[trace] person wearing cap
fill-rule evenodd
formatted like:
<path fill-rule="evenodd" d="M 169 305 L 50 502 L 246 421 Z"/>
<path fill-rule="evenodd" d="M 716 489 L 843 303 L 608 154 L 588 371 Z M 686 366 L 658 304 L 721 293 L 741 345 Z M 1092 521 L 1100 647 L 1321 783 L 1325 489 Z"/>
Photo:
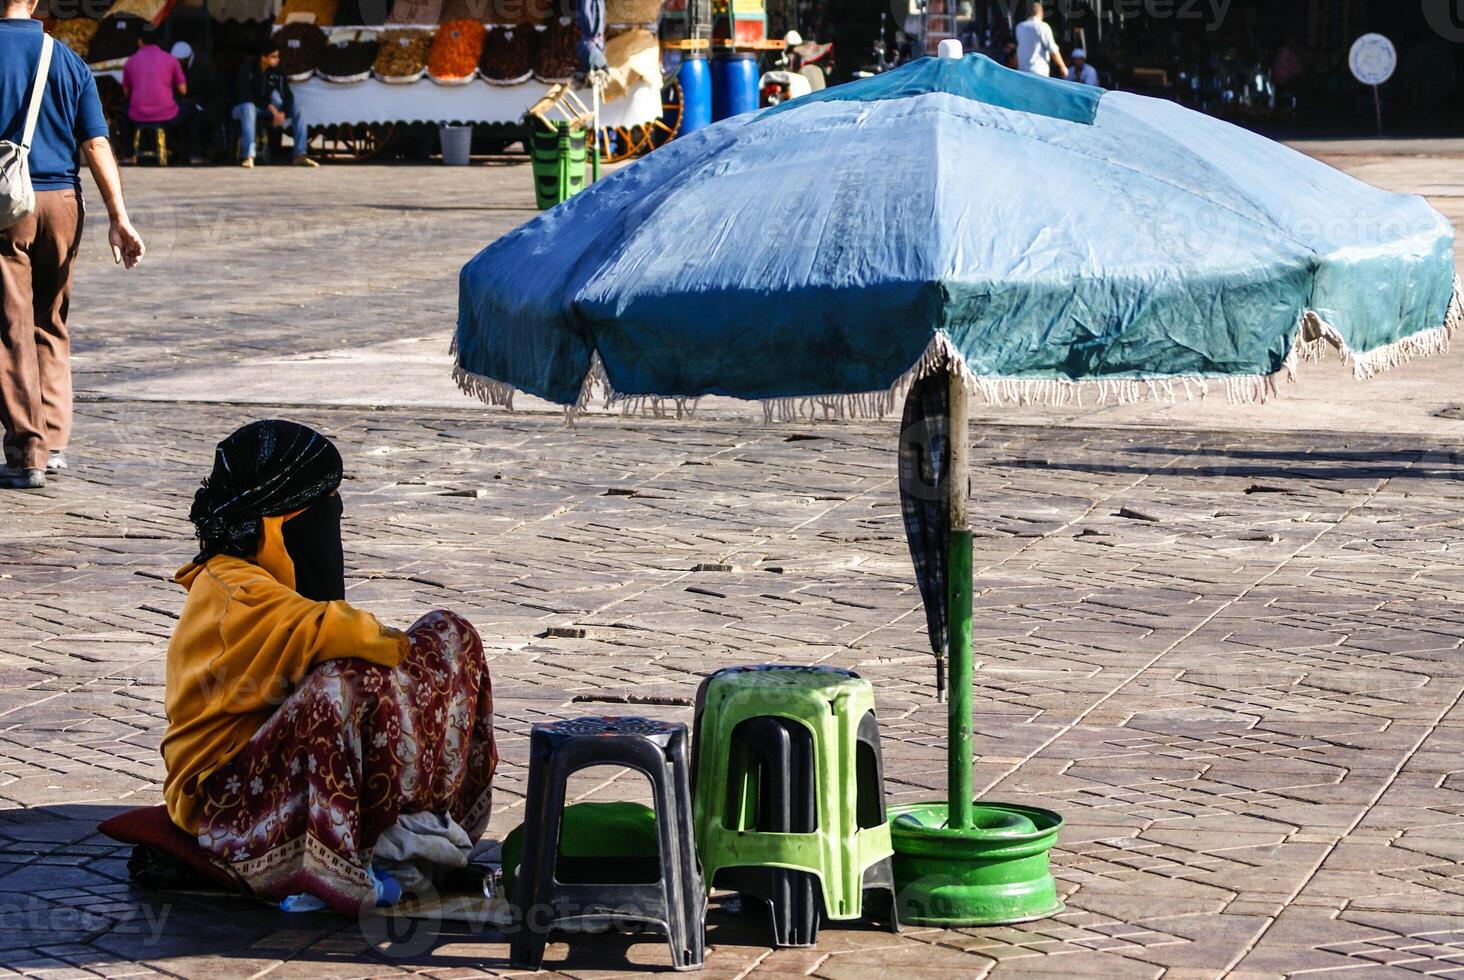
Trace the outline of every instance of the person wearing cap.
<path fill-rule="evenodd" d="M 1044 4 L 1038 0 L 1033 0 L 1029 7 L 1030 17 L 1016 26 L 1015 33 L 1017 49 L 1017 69 L 1050 78 L 1054 65 L 1062 78 L 1067 77 L 1068 71 L 1050 25 L 1046 24 Z"/>
<path fill-rule="evenodd" d="M 256 126 L 261 121 L 274 128 L 289 128 L 292 137 L 294 162 L 297 166 L 314 167 L 318 166 L 308 155 L 308 125 L 299 106 L 295 101 L 288 81 L 280 70 L 280 48 L 274 41 L 264 41 L 254 57 L 245 60 L 235 77 L 232 97 L 234 101 L 233 116 L 240 124 L 241 134 L 242 167 L 254 167 Z"/>
<path fill-rule="evenodd" d="M 185 101 L 192 106 L 197 115 L 200 134 L 199 153 L 205 152 L 205 141 L 202 135 L 211 132 L 214 127 L 229 118 L 232 107 L 229 102 L 228 95 L 208 59 L 197 57 L 191 45 L 185 41 L 177 41 L 170 52 L 183 68 L 187 87 L 186 95 L 179 99 L 180 106 Z"/>
<path fill-rule="evenodd" d="M 186 77 L 178 60 L 159 45 L 159 30 L 149 26 L 140 34 L 138 51 L 127 59 L 122 75 L 123 90 L 128 100 L 127 121 L 123 150 L 124 155 L 131 152 L 131 134 L 138 125 L 161 126 L 182 137 L 184 151 L 192 163 L 200 163 L 198 114 L 193 104 L 186 99 L 188 89 Z"/>
<path fill-rule="evenodd" d="M 1099 77 L 1095 68 L 1087 62 L 1086 50 L 1077 47 L 1072 53 L 1073 64 L 1068 73 L 1068 80 L 1095 87 L 1100 85 Z"/>

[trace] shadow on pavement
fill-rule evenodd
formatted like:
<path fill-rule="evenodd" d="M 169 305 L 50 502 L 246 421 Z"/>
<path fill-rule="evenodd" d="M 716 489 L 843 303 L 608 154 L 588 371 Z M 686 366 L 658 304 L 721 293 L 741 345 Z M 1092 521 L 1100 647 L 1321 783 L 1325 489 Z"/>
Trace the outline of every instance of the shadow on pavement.
<path fill-rule="evenodd" d="M 326 912 L 287 913 L 261 900 L 201 892 L 157 892 L 130 884 L 125 863 L 131 849 L 96 832 L 97 824 L 130 807 L 113 805 L 71 804 L 0 811 L 0 959 L 13 969 L 37 971 L 67 967 L 97 969 L 116 964 L 148 963 L 186 976 L 251 976 L 283 961 L 310 974 L 329 975 L 351 965 L 387 965 L 417 970 L 484 969 L 509 971 L 508 935 L 491 925 L 371 916 L 355 920 Z M 546 953 L 546 971 L 629 970 L 640 972 L 670 971 L 664 938 L 653 932 L 568 937 L 556 932 Z M 714 902 L 708 925 L 708 945 L 767 948 L 763 919 L 739 914 L 736 901 Z"/>

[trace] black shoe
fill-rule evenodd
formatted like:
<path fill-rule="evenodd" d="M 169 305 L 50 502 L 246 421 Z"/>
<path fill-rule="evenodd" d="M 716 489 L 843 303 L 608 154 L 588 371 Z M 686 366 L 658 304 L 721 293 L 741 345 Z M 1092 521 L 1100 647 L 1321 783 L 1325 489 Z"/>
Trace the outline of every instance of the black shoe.
<path fill-rule="evenodd" d="M 12 468 L 0 472 L 0 489 L 41 489 L 47 485 L 45 469 L 35 468 Z"/>

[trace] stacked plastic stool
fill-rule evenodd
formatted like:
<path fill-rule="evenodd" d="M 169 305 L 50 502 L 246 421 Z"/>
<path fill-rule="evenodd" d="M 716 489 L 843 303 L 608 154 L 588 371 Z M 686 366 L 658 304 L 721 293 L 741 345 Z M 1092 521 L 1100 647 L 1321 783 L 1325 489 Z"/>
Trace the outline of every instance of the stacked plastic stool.
<path fill-rule="evenodd" d="M 882 763 L 872 687 L 854 672 L 825 667 L 761 666 L 724 668 L 707 678 L 698 689 L 694 726 L 693 771 L 696 840 L 706 886 L 737 890 L 745 904 L 768 908 L 777 947 L 815 945 L 821 921 L 878 920 L 897 930 L 891 836 L 885 813 Z"/>
<path fill-rule="evenodd" d="M 523 851 L 512 900 L 519 925 L 509 949 L 513 966 L 534 969 L 541 966 L 549 932 L 554 926 L 635 923 L 656 926 L 667 935 L 673 965 L 679 970 L 698 969 L 704 962 L 706 897 L 694 848 L 686 725 L 632 717 L 593 717 L 533 725 L 530 740 L 530 763 L 523 831 Z M 658 882 L 566 883 L 556 877 L 567 780 L 577 770 L 603 765 L 626 766 L 646 774 L 652 788 L 660 862 Z"/>
<path fill-rule="evenodd" d="M 167 167 L 169 160 L 169 150 L 165 125 L 160 123 L 134 123 L 132 146 L 133 159 L 137 164 L 149 159 L 159 166 Z"/>

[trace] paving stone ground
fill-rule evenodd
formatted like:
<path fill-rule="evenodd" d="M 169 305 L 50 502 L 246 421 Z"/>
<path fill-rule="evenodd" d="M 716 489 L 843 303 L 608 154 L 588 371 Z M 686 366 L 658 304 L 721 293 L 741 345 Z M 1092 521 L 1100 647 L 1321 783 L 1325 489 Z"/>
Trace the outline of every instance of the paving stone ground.
<path fill-rule="evenodd" d="M 967 977 L 1464 976 L 1464 464 L 1447 427 L 1435 434 L 980 425 L 975 432 L 973 512 L 977 520 L 976 787 L 992 798 L 1058 809 L 1068 821 L 1053 862 L 1067 911 L 1042 923 L 966 930 L 825 928 L 817 949 L 776 951 L 719 895 L 711 918 L 706 976 Z M 126 849 L 95 833 L 100 818 L 160 799 L 164 645 L 183 601 L 169 575 L 193 554 L 186 507 L 216 440 L 265 409 L 232 404 L 228 387 L 189 401 L 135 399 L 183 372 L 389 341 L 439 342 L 455 308 L 455 270 L 476 247 L 529 216 L 525 168 L 497 165 L 454 172 L 434 168 L 127 172 L 141 217 L 166 230 L 151 266 L 130 276 L 103 267 L 93 238 L 77 296 L 79 418 L 72 472 L 43 493 L 5 497 L 0 525 L 0 965 L 37 976 L 334 977 L 510 974 L 503 935 L 454 925 L 389 942 L 380 923 L 283 913 L 247 900 L 143 892 L 126 883 Z M 330 407 L 323 388 L 282 389 L 275 410 L 330 432 L 345 453 L 349 598 L 399 625 L 436 606 L 463 612 L 483 634 L 493 672 L 502 759 L 489 838 L 499 838 L 520 820 L 529 726 L 655 696 L 635 711 L 685 721 L 698 679 L 720 665 L 775 661 L 856 667 L 875 683 L 892 801 L 941 797 L 944 725 L 897 506 L 893 423 L 767 426 L 752 415 L 684 420 L 587 418 L 570 430 L 556 416 L 414 406 L 387 363 L 351 383 L 381 394 L 376 407 Z M 551 946 L 547 966 L 565 976 L 594 977 L 664 968 L 665 947 L 655 937 L 605 937 Z M 643 780 L 608 771 L 575 783 L 578 799 L 642 798 Z"/>

